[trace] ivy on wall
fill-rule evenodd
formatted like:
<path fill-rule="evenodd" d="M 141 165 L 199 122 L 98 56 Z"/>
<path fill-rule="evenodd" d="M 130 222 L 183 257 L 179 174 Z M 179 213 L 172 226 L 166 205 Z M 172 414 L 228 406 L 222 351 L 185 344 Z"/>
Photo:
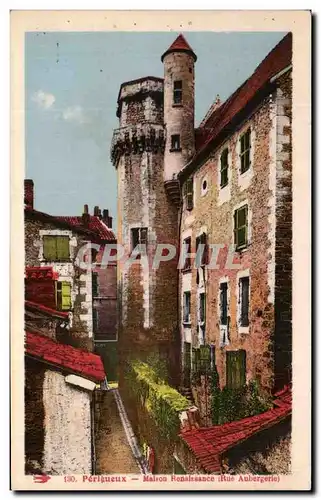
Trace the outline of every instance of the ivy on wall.
<path fill-rule="evenodd" d="M 179 413 L 184 410 L 190 407 L 190 402 L 173 388 L 168 385 L 161 377 L 159 371 L 155 369 L 146 363 L 139 361 L 134 361 L 128 366 L 127 375 L 127 380 L 140 405 L 151 415 L 163 436 L 168 439 L 172 439 L 176 437 L 179 432 L 180 426 Z"/>
<path fill-rule="evenodd" d="M 214 425 L 219 425 L 262 413 L 270 409 L 272 406 L 271 398 L 265 395 L 260 389 L 257 381 L 250 381 L 249 383 L 238 388 L 230 388 L 226 386 L 221 390 L 219 384 L 219 377 L 216 369 L 212 371 L 211 380 L 211 407 L 212 421 Z"/>

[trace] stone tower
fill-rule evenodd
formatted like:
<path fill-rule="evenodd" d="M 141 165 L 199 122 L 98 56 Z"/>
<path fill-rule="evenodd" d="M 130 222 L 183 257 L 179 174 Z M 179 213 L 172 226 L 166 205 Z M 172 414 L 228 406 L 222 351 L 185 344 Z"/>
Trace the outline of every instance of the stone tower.
<path fill-rule="evenodd" d="M 194 65 L 197 58 L 195 54 L 183 36 L 179 35 L 175 41 L 163 55 L 161 60 L 164 64 L 164 122 L 166 133 L 166 144 L 164 158 L 164 179 L 167 192 L 174 202 L 178 202 L 179 198 L 179 185 L 177 179 L 177 175 L 193 156 L 195 151 L 194 124 L 194 83 L 195 79 L 194 72 Z"/>
<path fill-rule="evenodd" d="M 125 250 L 125 256 L 129 256 L 138 244 L 146 244 L 147 258 L 141 254 L 129 267 L 124 260 L 118 263 L 118 290 L 119 316 L 118 331 L 119 353 L 119 387 L 126 386 L 122 378 L 128 362 L 134 359 L 145 359 L 155 354 L 167 362 L 170 381 L 175 384 L 178 380 L 180 344 L 178 325 L 178 277 L 177 262 L 179 247 L 179 209 L 180 195 L 177 174 L 194 153 L 194 63 L 196 56 L 183 37 L 179 36 L 177 40 L 162 56 L 165 70 L 165 79 L 149 77 L 123 83 L 119 90 L 117 114 L 120 127 L 114 131 L 111 148 L 111 156 L 118 173 L 118 222 L 117 241 Z M 158 268 L 152 265 L 158 244 L 172 244 L 177 250 L 175 258 L 161 263 Z"/>
<path fill-rule="evenodd" d="M 164 186 L 163 170 L 164 166 L 165 135 L 163 117 L 163 78 L 146 77 L 138 80 L 123 83 L 119 91 L 117 115 L 119 119 L 119 128 L 114 131 L 111 149 L 112 160 L 117 170 L 118 180 L 118 222 L 117 241 L 125 250 L 125 256 L 129 256 L 137 245 L 146 245 L 147 258 L 141 254 L 129 268 L 125 261 L 118 262 L 118 289 L 119 317 L 118 330 L 119 356 L 119 383 L 120 389 L 125 386 L 123 378 L 127 363 L 134 359 L 145 359 L 154 354 L 166 360 L 172 366 L 178 363 L 173 354 L 177 351 L 175 344 L 178 340 L 177 315 L 177 263 L 176 259 L 160 263 L 158 270 L 152 267 L 157 244 L 168 244 L 177 245 L 178 223 L 178 208 L 168 199 Z"/>

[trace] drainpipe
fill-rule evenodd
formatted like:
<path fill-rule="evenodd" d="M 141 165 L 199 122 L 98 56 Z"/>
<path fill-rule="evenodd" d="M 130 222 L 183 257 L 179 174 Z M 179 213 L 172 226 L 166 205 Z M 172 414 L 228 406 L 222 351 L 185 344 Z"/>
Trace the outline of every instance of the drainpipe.
<path fill-rule="evenodd" d="M 92 468 L 91 474 L 94 475 L 96 474 L 96 460 L 95 439 L 95 410 L 96 390 L 94 390 L 92 394 L 91 403 L 90 402 L 91 423 L 91 470 Z"/>

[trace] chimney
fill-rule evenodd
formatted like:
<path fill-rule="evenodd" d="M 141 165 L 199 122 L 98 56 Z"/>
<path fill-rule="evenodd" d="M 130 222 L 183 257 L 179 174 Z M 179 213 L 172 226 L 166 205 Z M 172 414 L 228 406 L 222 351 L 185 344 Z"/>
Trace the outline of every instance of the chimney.
<path fill-rule="evenodd" d="M 99 216 L 99 206 L 95 206 L 94 209 L 94 216 Z"/>
<path fill-rule="evenodd" d="M 84 210 L 82 216 L 82 221 L 84 226 L 87 227 L 89 223 L 90 217 L 88 210 L 88 206 L 86 203 L 84 206 Z"/>
<path fill-rule="evenodd" d="M 112 217 L 109 217 L 109 210 L 105 209 L 103 211 L 102 219 L 108 228 L 112 228 Z"/>
<path fill-rule="evenodd" d="M 98 209 L 98 216 L 101 220 L 102 218 L 102 216 L 101 209 Z"/>
<path fill-rule="evenodd" d="M 24 202 L 26 206 L 32 209 L 34 208 L 34 183 L 32 179 L 25 179 L 24 182 Z"/>

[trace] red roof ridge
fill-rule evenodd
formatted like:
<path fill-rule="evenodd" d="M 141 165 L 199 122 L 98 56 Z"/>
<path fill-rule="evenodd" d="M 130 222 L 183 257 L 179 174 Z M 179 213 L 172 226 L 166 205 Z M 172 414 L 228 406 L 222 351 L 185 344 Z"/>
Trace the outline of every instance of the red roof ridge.
<path fill-rule="evenodd" d="M 183 432 L 179 435 L 196 457 L 202 468 L 209 472 L 221 472 L 220 462 L 220 458 L 223 453 L 232 448 L 256 434 L 277 424 L 289 416 L 292 410 L 291 397 L 291 390 L 287 388 L 287 390 L 281 391 L 280 398 L 274 401 L 275 407 L 260 414 L 244 418 L 240 420 L 218 425 L 189 430 Z"/>
<path fill-rule="evenodd" d="M 91 233 L 95 233 L 98 236 L 100 240 L 105 241 L 116 241 L 116 237 L 112 229 L 108 228 L 106 224 L 104 224 L 102 219 L 98 216 L 89 214 L 89 218 L 88 229 Z M 64 221 L 73 227 L 78 228 L 84 228 L 83 223 L 82 216 L 57 216 L 58 220 Z"/>
<path fill-rule="evenodd" d="M 201 135 L 199 132 L 199 139 L 197 142 L 197 149 L 195 154 L 191 161 L 183 168 L 179 175 L 183 176 L 192 170 L 196 160 L 202 152 L 204 152 L 207 146 L 220 136 L 219 135 L 236 117 L 250 102 L 258 92 L 274 77 L 284 69 L 291 65 L 292 57 L 292 33 L 287 33 L 282 39 L 267 55 L 256 68 L 250 77 L 241 84 L 236 90 L 218 109 L 214 109 L 212 113 L 207 112 L 201 123 L 203 125 L 197 130 L 205 130 Z M 205 132 L 208 128 L 208 133 Z"/>
<path fill-rule="evenodd" d="M 27 331 L 26 334 L 25 353 L 30 356 L 38 359 L 44 362 L 55 365 L 68 372 L 73 373 L 98 383 L 104 381 L 106 377 L 104 367 L 100 356 L 90 352 L 65 344 L 59 343 L 45 336 L 35 332 Z"/>
<path fill-rule="evenodd" d="M 171 45 L 164 53 L 161 58 L 162 62 L 164 60 L 165 56 L 172 52 L 186 52 L 190 53 L 193 57 L 195 62 L 197 59 L 197 57 L 193 50 L 186 40 L 182 33 L 178 35 L 178 36 Z"/>

